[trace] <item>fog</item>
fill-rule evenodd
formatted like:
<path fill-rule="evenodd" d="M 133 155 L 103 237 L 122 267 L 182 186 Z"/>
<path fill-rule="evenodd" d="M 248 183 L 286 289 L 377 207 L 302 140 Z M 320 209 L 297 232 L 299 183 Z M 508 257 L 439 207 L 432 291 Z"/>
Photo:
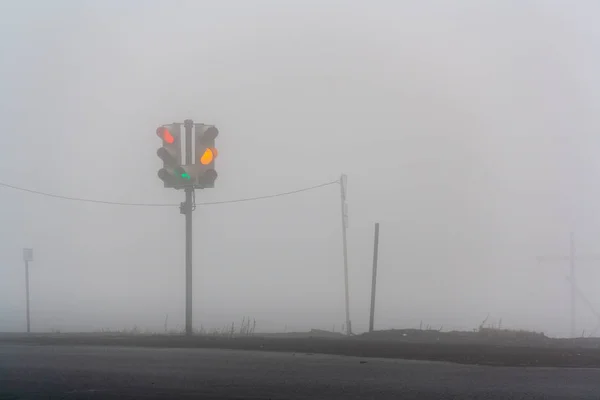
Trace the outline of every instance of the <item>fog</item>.
<path fill-rule="evenodd" d="M 569 335 L 569 265 L 563 261 L 536 262 L 537 255 L 568 255 L 571 230 L 582 255 L 600 252 L 599 136 L 600 76 L 598 5 L 595 1 L 346 1 L 323 0 L 153 1 L 5 0 L 0 3 L 0 115 L 4 131 L 0 154 L 0 183 L 66 196 L 121 202 L 179 204 L 184 193 L 163 187 L 155 172 L 159 169 L 157 125 L 190 119 L 219 127 L 216 188 L 196 192 L 197 202 L 220 201 L 281 193 L 348 177 L 350 309 L 354 332 L 367 330 L 370 297 L 373 223 L 381 223 L 376 329 L 428 326 L 472 330 L 487 316 L 507 327 L 538 330 L 557 337 Z M 35 249 L 30 269 L 32 331 L 91 331 L 111 328 L 162 331 L 167 314 L 169 329 L 184 328 L 184 220 L 177 207 L 126 207 L 63 200 L 0 187 L 0 332 L 25 330 L 25 279 L 22 248 Z M 257 320 L 257 331 L 340 329 L 345 320 L 339 185 L 331 185 L 293 195 L 240 203 L 199 206 L 194 213 L 194 327 L 219 328 L 248 316 Z M 578 285 L 594 305 L 600 308 L 600 262 L 589 258 L 577 262 Z M 591 331 L 598 321 L 581 300 L 578 304 L 577 329 Z"/>

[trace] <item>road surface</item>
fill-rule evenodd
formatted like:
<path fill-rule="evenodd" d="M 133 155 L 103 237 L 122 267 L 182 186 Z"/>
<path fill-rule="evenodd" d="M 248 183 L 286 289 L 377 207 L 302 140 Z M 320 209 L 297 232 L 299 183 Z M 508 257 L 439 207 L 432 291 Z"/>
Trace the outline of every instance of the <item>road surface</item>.
<path fill-rule="evenodd" d="M 563 368 L 499 367 L 467 365 L 425 361 L 412 361 L 313 354 L 207 349 L 165 349 L 125 347 L 24 345 L 0 344 L 0 400 L 19 399 L 269 399 L 503 399 L 600 399 L 600 369 Z"/>

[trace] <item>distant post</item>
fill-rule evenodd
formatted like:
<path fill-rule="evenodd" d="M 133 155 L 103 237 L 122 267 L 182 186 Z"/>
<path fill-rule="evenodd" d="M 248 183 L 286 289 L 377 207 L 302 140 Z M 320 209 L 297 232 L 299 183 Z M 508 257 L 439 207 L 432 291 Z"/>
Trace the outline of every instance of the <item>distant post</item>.
<path fill-rule="evenodd" d="M 346 200 L 347 192 L 347 177 L 344 173 L 340 178 L 341 202 L 342 231 L 343 253 L 344 272 L 345 294 L 345 304 L 346 326 L 346 335 L 352 335 L 352 330 L 350 318 L 349 303 L 348 265 L 347 242 L 348 213 Z"/>
<path fill-rule="evenodd" d="M 378 256 L 379 232 L 379 223 L 375 224 L 374 242 L 373 265 L 372 278 L 371 301 L 370 315 L 369 328 L 369 332 L 372 332 L 374 329 L 374 314 L 375 310 L 376 288 Z"/>
<path fill-rule="evenodd" d="M 570 248 L 568 256 L 538 256 L 537 258 L 538 262 L 553 261 L 568 261 L 570 265 L 570 276 L 567 278 L 570 283 L 570 334 L 573 339 L 577 336 L 576 327 L 576 302 L 578 294 L 586 302 L 582 292 L 578 289 L 576 277 L 576 261 L 594 260 L 596 261 L 600 260 L 600 254 L 595 254 L 579 255 L 576 249 L 574 237 L 574 233 L 570 232 Z"/>
<path fill-rule="evenodd" d="M 33 248 L 23 248 L 23 259 L 25 263 L 26 293 L 26 313 L 27 333 L 30 333 L 30 306 L 29 283 L 29 262 L 33 260 Z"/>

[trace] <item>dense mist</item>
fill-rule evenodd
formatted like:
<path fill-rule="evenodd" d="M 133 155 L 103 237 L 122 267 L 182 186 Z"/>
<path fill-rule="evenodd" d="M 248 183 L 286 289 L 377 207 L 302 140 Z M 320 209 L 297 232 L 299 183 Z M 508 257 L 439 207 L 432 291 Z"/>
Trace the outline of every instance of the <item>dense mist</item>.
<path fill-rule="evenodd" d="M 348 175 L 350 312 L 355 332 L 368 329 L 374 222 L 381 223 L 376 329 L 428 326 L 471 330 L 488 316 L 507 327 L 538 330 L 554 336 L 569 335 L 568 261 L 537 262 L 536 256 L 568 256 L 570 232 L 576 232 L 578 285 L 592 303 L 600 309 L 600 260 L 582 257 L 600 252 L 599 130 L 600 84 L 600 28 L 596 22 L 600 7 L 595 1 L 375 1 L 311 0 L 151 1 L 5 0 L 0 2 L 0 115 L 4 131 L 0 154 L 0 182 L 46 193 L 127 203 L 173 203 L 173 207 L 117 206 L 62 200 L 0 186 L 0 332 L 25 330 L 25 276 L 21 248 L 35 249 L 30 269 L 32 331 L 86 331 L 133 328 L 162 332 L 167 314 L 169 330 L 184 328 L 184 219 L 177 206 L 185 196 L 179 191 L 164 189 L 156 174 L 159 168 L 157 126 L 189 118 L 219 127 L 216 188 L 195 193 L 198 202 L 212 202 L 281 193 L 336 180 L 344 173 Z M 339 185 L 331 185 L 293 195 L 240 203 L 199 206 L 194 213 L 194 327 L 212 329 L 249 317 L 257 321 L 256 331 L 340 329 L 345 319 Z M 577 331 L 592 330 L 597 321 L 584 302 L 578 301 Z"/>

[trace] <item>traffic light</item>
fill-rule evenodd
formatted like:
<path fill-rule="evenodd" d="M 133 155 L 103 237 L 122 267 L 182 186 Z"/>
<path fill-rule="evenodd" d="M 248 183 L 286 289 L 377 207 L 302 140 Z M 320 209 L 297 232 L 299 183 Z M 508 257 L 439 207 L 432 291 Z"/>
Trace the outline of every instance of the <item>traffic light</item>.
<path fill-rule="evenodd" d="M 214 188 L 214 183 L 218 175 L 215 169 L 215 160 L 218 156 L 218 152 L 215 146 L 215 139 L 218 135 L 218 129 L 213 126 L 202 124 L 195 124 L 195 153 L 194 168 L 197 175 L 195 184 L 200 188 Z"/>
<path fill-rule="evenodd" d="M 181 166 L 182 162 L 181 145 L 181 124 L 173 124 L 169 125 L 164 125 L 157 128 L 156 133 L 162 141 L 162 147 L 157 150 L 157 155 L 163 162 L 163 167 L 158 172 L 158 176 L 164 183 L 164 188 L 181 188 L 186 185 L 186 182 L 190 181 L 191 177 L 187 171 Z"/>

